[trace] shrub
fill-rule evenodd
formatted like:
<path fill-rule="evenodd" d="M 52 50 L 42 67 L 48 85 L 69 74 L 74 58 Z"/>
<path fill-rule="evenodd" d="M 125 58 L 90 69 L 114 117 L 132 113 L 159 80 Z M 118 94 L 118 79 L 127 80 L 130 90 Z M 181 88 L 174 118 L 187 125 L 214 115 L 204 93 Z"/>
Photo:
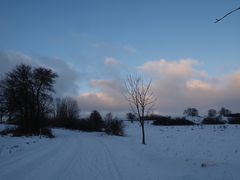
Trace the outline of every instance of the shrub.
<path fill-rule="evenodd" d="M 54 127 L 62 128 L 71 129 L 77 129 L 78 125 L 78 121 L 80 120 L 76 119 L 70 119 L 68 118 L 64 119 L 60 119 L 54 118 L 56 119 L 52 120 L 50 124 Z"/>
<path fill-rule="evenodd" d="M 158 118 L 157 119 L 153 121 L 153 125 L 162 125 L 166 126 L 185 125 L 194 125 L 194 123 L 193 122 L 188 120 L 184 118 L 177 118 L 173 119 L 170 117 L 158 116 Z"/>
<path fill-rule="evenodd" d="M 92 111 L 92 112 L 89 117 L 84 119 L 74 118 L 55 118 L 51 123 L 51 124 L 53 127 L 57 127 L 69 129 L 75 130 L 90 131 L 102 131 L 104 127 L 104 123 L 100 114 L 98 111 Z"/>
<path fill-rule="evenodd" d="M 90 119 L 88 118 L 84 119 L 77 120 L 77 122 L 76 122 L 74 127 L 76 128 L 73 128 L 78 130 L 90 132 L 93 131 L 102 131 L 102 127 L 99 129 L 95 128 L 95 127 L 92 121 L 88 120 Z"/>
<path fill-rule="evenodd" d="M 156 116 L 153 122 L 153 125 L 170 125 L 171 123 L 170 124 L 171 118 L 170 117 L 158 116 L 156 119 Z"/>
<path fill-rule="evenodd" d="M 224 124 L 226 123 L 218 118 L 212 118 L 208 117 L 204 119 L 203 118 L 202 124 Z"/>
<path fill-rule="evenodd" d="M 95 110 L 93 111 L 92 111 L 89 117 L 88 122 L 90 124 L 88 124 L 91 131 L 102 131 L 103 127 L 104 127 L 104 123 L 102 118 L 99 112 Z"/>
<path fill-rule="evenodd" d="M 45 128 L 47 127 L 40 129 L 40 133 L 41 137 L 42 135 L 50 138 L 54 138 L 55 137 L 52 132 L 52 129 L 50 128 Z"/>
<path fill-rule="evenodd" d="M 194 125 L 194 122 L 191 121 L 184 118 L 176 118 L 174 121 L 175 125 Z"/>
<path fill-rule="evenodd" d="M 90 123 L 88 118 L 86 119 L 54 119 L 51 123 L 51 124 L 53 127 L 64 128 L 72 130 L 76 130 L 89 131 L 93 131 L 92 124 Z"/>
<path fill-rule="evenodd" d="M 10 128 L 8 127 L 4 129 L 5 130 L 0 131 L 0 135 L 5 136 L 11 134 L 12 135 L 14 130 L 17 128 Z"/>
<path fill-rule="evenodd" d="M 56 118 L 51 121 L 50 125 L 54 127 L 58 127 L 75 130 L 88 131 L 88 132 L 95 131 L 100 131 L 100 132 L 104 130 L 107 134 L 122 136 L 124 135 L 124 128 L 123 121 L 121 121 L 115 118 L 115 119 L 112 118 L 112 114 L 110 113 L 107 114 L 104 122 L 99 112 L 95 110 L 96 111 L 92 111 L 92 112 L 88 118 L 82 119 L 71 119 L 67 118 L 63 119 Z"/>
<path fill-rule="evenodd" d="M 229 124 L 240 124 L 240 117 L 236 117 L 232 118 L 229 120 Z"/>
<path fill-rule="evenodd" d="M 136 118 L 135 114 L 134 114 L 130 112 L 126 114 L 126 118 L 130 121 L 131 121 L 132 124 L 134 120 L 135 122 Z"/>
<path fill-rule="evenodd" d="M 20 127 L 7 128 L 1 131 L 0 130 L 0 134 L 4 136 L 9 135 L 14 136 L 12 137 L 28 136 L 38 135 L 43 136 L 50 138 L 54 138 L 54 136 L 51 129 L 49 128 L 43 128 L 36 130 L 31 130 L 31 131 L 23 127 L 19 126 Z"/>
<path fill-rule="evenodd" d="M 123 121 L 116 119 L 112 119 L 105 121 L 105 132 L 108 134 L 112 135 L 123 136 L 124 134 L 124 126 Z"/>

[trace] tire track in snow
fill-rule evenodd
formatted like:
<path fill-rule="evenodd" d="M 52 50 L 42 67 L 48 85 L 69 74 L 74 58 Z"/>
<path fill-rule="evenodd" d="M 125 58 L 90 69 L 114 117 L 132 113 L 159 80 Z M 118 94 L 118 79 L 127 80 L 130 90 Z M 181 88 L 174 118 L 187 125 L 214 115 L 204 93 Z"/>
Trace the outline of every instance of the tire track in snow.
<path fill-rule="evenodd" d="M 117 166 L 115 160 L 114 162 L 115 158 L 114 160 L 112 153 L 107 145 L 107 144 L 102 141 L 100 141 L 103 146 L 103 150 L 104 149 L 108 164 L 110 164 L 110 167 L 112 170 L 113 173 L 114 171 L 115 179 L 119 179 L 121 180 L 122 178 L 121 174 Z"/>
<path fill-rule="evenodd" d="M 100 137 L 96 137 L 95 134 L 82 134 L 82 136 L 79 136 L 80 145 L 78 153 L 76 153 L 75 157 L 64 173 L 63 177 L 68 177 L 68 179 L 83 179 L 87 177 L 88 177 L 88 180 L 102 179 L 107 180 L 120 180 L 122 179 L 118 169 L 109 149 L 107 145 L 102 142 Z"/>
<path fill-rule="evenodd" d="M 32 148 L 27 149 L 19 154 L 15 154 L 14 157 L 7 159 L 0 163 L 0 168 L 2 168 L 0 172 L 0 179 L 16 179 L 16 177 L 20 180 L 37 180 L 48 179 L 69 180 L 82 179 L 88 177 L 89 180 L 91 179 L 120 180 L 122 179 L 116 164 L 109 148 L 104 142 L 102 142 L 100 137 L 96 137 L 96 134 L 88 134 L 76 132 L 69 132 L 65 135 L 67 136 L 59 137 L 50 141 L 43 142 L 43 143 Z"/>
<path fill-rule="evenodd" d="M 11 165 L 14 163 L 16 163 L 23 160 L 23 161 L 27 159 L 26 158 L 30 156 L 34 156 L 36 154 L 36 150 L 38 150 L 38 151 L 43 153 L 48 151 L 50 151 L 51 148 L 56 148 L 54 147 L 47 148 L 44 146 L 46 142 L 42 144 L 34 147 L 28 147 L 31 149 L 28 149 L 27 148 L 26 146 L 23 152 L 17 154 L 13 153 L 12 156 L 7 157 L 7 160 L 4 156 L 5 159 L 1 159 L 0 168 L 1 170 L 1 168 L 6 166 Z M 55 143 L 61 143 L 61 141 L 55 141 L 57 142 L 52 142 Z M 24 151 L 26 150 L 27 149 L 27 150 L 28 151 Z"/>
<path fill-rule="evenodd" d="M 61 156 L 64 155 L 71 155 L 72 151 L 68 153 L 66 153 L 65 148 L 70 147 L 71 147 L 71 150 L 75 150 L 74 143 L 72 143 L 72 140 L 69 141 L 70 138 L 60 138 L 55 141 L 56 142 L 53 141 L 49 143 L 44 144 L 39 150 L 39 146 L 33 150 L 25 152 L 24 154 L 19 157 L 15 159 L 15 158 L 11 160 L 4 163 L 3 164 L 2 162 L 0 167 L 4 167 L 4 171 L 0 171 L 0 179 L 14 179 L 14 177 L 18 176 L 18 179 L 43 179 L 40 177 L 47 176 L 51 176 L 52 172 L 56 172 L 57 171 L 56 164 L 58 167 L 64 166 L 65 162 L 65 161 L 61 163 L 61 159 L 68 160 L 65 158 Z M 58 176 L 59 173 L 54 174 Z M 37 173 L 39 175 L 37 175 L 33 173 Z M 62 165 L 57 165 L 57 164 L 61 164 Z"/>

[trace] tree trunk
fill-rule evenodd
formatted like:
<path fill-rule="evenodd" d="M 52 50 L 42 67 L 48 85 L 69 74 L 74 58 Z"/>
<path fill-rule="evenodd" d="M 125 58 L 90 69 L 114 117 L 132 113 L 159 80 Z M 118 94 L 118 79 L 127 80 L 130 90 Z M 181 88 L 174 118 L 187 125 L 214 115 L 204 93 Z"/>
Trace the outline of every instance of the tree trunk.
<path fill-rule="evenodd" d="M 142 144 L 145 144 L 145 133 L 144 122 L 141 122 L 142 134 Z"/>
<path fill-rule="evenodd" d="M 37 90 L 36 98 L 36 102 L 37 106 L 36 105 L 37 111 L 36 114 L 37 112 L 36 117 L 36 128 L 39 129 L 40 127 L 40 98 L 41 84 L 40 86 Z"/>

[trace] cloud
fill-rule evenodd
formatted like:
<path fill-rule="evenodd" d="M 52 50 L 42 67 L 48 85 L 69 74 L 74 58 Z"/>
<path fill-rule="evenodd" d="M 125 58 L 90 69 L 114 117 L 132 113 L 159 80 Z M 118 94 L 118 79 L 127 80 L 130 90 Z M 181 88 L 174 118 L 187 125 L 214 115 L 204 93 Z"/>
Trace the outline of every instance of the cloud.
<path fill-rule="evenodd" d="M 150 76 L 153 80 L 152 86 L 154 93 L 158 99 L 156 109 L 161 112 L 165 112 L 167 114 L 181 114 L 186 107 L 191 106 L 198 108 L 204 113 L 210 108 L 220 108 L 221 106 L 225 106 L 231 109 L 236 112 L 240 110 L 238 108 L 240 105 L 240 71 L 233 72 L 229 74 L 224 75 L 220 77 L 212 77 L 205 72 L 197 68 L 201 63 L 195 60 L 188 59 L 184 59 L 177 61 L 169 61 L 162 59 L 161 60 L 149 61 L 140 66 L 139 69 L 145 76 Z"/>
<path fill-rule="evenodd" d="M 137 49 L 128 45 L 124 45 L 123 48 L 124 50 L 130 53 L 136 54 L 138 52 Z"/>
<path fill-rule="evenodd" d="M 0 60 L 1 64 L 0 69 L 1 75 L 9 71 L 13 68 L 18 64 L 23 63 L 28 64 L 34 66 L 41 66 L 53 69 L 59 76 L 56 80 L 55 88 L 57 97 L 58 96 L 60 96 L 72 94 L 77 94 L 77 93 L 79 89 L 79 82 L 78 73 L 71 65 L 67 63 L 63 60 L 59 58 L 45 57 L 32 57 L 27 55 L 23 53 L 10 51 L 6 52 L 6 51 L 2 52 L 1 50 L 0 55 Z"/>
<path fill-rule="evenodd" d="M 161 59 L 154 61 L 148 61 L 137 68 L 144 78 L 152 80 L 151 88 L 157 98 L 156 105 L 153 111 L 166 115 L 180 115 L 183 113 L 184 109 L 190 106 L 198 108 L 201 114 L 206 114 L 208 109 L 212 108 L 219 109 L 223 106 L 230 109 L 234 112 L 239 112 L 240 102 L 240 70 L 217 77 L 211 76 L 199 67 L 203 65 L 199 61 L 190 59 L 185 59 L 169 61 Z M 103 79 L 93 79 L 88 83 L 92 90 L 88 92 L 83 93 L 78 96 L 78 100 L 81 108 L 84 111 L 89 111 L 96 109 L 103 111 L 121 112 L 125 112 L 129 111 L 129 106 L 123 95 L 125 90 L 124 81 L 121 77 L 115 77 L 113 75 L 111 80 Z"/>
<path fill-rule="evenodd" d="M 188 77 L 193 75 L 193 66 L 198 64 L 198 61 L 189 59 L 184 59 L 177 61 L 167 61 L 163 59 L 159 59 L 161 60 L 153 61 L 148 61 L 139 67 L 139 70 L 150 75 L 163 78 L 167 78 Z"/>
<path fill-rule="evenodd" d="M 79 87 L 80 82 L 79 75 L 72 65 L 59 58 L 42 58 L 39 60 L 39 63 L 41 63 L 48 67 L 53 69 L 59 76 L 56 81 L 55 87 L 56 91 L 56 94 L 59 96 L 66 96 L 70 95 L 71 96 L 78 93 L 80 86 Z"/>
<path fill-rule="evenodd" d="M 125 111 L 127 108 L 127 104 L 124 98 L 123 93 L 124 89 L 123 84 L 121 80 L 92 80 L 89 82 L 89 86 L 93 88 L 96 91 L 92 92 L 89 92 L 83 93 L 78 96 L 78 101 L 80 105 L 80 108 L 84 110 L 85 111 L 90 111 L 96 109 L 103 111 L 111 111 L 116 112 Z"/>
<path fill-rule="evenodd" d="M 26 55 L 22 53 L 10 51 L 6 52 L 4 51 L 0 51 L 0 63 L 1 61 L 0 71 L 1 75 L 5 75 L 3 74 L 9 71 L 18 64 L 23 63 L 27 64 L 36 65 L 36 63 L 34 63 L 32 58 L 31 57 Z"/>
<path fill-rule="evenodd" d="M 187 89 L 194 91 L 195 90 L 211 91 L 213 88 L 213 87 L 210 83 L 204 82 L 200 80 L 190 80 L 186 82 L 186 85 Z"/>
<path fill-rule="evenodd" d="M 227 74 L 223 74 L 220 76 L 211 76 L 203 70 L 204 66 L 199 61 L 190 59 L 183 59 L 170 61 L 164 59 L 147 61 L 136 69 L 145 79 L 152 79 L 151 87 L 157 99 L 156 105 L 154 110 L 163 114 L 174 115 L 172 114 L 181 115 L 185 108 L 190 106 L 198 108 L 202 114 L 206 114 L 208 109 L 212 108 L 219 109 L 223 106 L 235 112 L 239 112 L 240 102 L 240 69 Z M 10 70 L 16 65 L 20 63 L 30 64 L 34 66 L 42 66 L 51 68 L 59 74 L 55 88 L 58 96 L 68 95 L 75 96 L 79 103 L 81 110 L 87 112 L 95 109 L 107 112 L 125 112 L 129 111 L 129 106 L 123 95 L 125 90 L 124 83 L 125 72 L 121 65 L 114 66 L 120 62 L 111 56 L 107 57 L 104 62 L 105 66 L 89 74 L 87 80 L 83 82 L 79 78 L 79 72 L 70 64 L 59 58 L 55 58 L 49 57 L 45 58 L 39 57 L 34 57 L 18 52 L 0 52 L 0 61 L 1 63 L 0 70 L 2 74 Z M 84 92 L 80 93 L 79 88 L 83 86 L 86 81 L 88 83 Z M 98 73 L 104 70 L 104 74 Z M 96 73 L 100 74 L 98 79 Z"/>
<path fill-rule="evenodd" d="M 113 52 L 117 53 L 118 52 L 132 54 L 136 54 L 138 52 L 137 49 L 129 45 L 120 44 L 110 43 L 103 42 L 99 43 L 94 43 L 93 42 L 92 47 L 96 49 L 103 50 L 107 51 L 108 53 Z"/>
<path fill-rule="evenodd" d="M 119 63 L 120 62 L 116 59 L 112 57 L 106 57 L 104 61 L 104 64 L 107 65 L 115 65 Z"/>

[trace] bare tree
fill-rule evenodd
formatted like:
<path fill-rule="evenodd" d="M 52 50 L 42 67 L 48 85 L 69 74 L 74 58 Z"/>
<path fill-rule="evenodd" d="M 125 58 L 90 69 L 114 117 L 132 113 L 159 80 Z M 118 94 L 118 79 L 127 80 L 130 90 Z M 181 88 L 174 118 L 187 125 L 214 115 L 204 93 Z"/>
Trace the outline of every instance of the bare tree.
<path fill-rule="evenodd" d="M 240 7 L 237 8 L 229 12 L 222 17 L 218 19 L 216 19 L 215 23 L 217 23 L 229 15 L 233 13 L 238 10 L 240 10 Z"/>
<path fill-rule="evenodd" d="M 76 100 L 70 97 L 66 97 L 64 98 L 57 98 L 56 101 L 56 118 L 60 120 L 68 121 L 71 120 L 75 120 L 79 118 L 79 114 L 80 108 L 79 110 L 78 104 Z"/>
<path fill-rule="evenodd" d="M 129 111 L 126 115 L 126 118 L 131 121 L 132 124 L 133 122 L 136 118 L 135 114 L 134 114 L 130 112 Z"/>
<path fill-rule="evenodd" d="M 145 118 L 145 114 L 147 114 L 153 107 L 156 100 L 151 89 L 151 81 L 144 83 L 144 81 L 142 77 L 138 76 L 129 75 L 126 80 L 125 83 L 126 90 L 125 97 L 127 101 L 128 101 L 132 111 L 136 115 L 141 126 L 142 132 L 142 144 L 145 144 L 145 130 L 144 126 Z"/>
<path fill-rule="evenodd" d="M 215 118 L 217 114 L 217 111 L 214 109 L 209 109 L 208 112 L 208 117 L 213 118 Z"/>
<path fill-rule="evenodd" d="M 223 116 L 227 116 L 232 113 L 231 112 L 229 109 L 223 107 L 219 110 L 219 114 L 222 118 Z"/>
<path fill-rule="evenodd" d="M 1 107 L 8 115 L 10 120 L 12 115 L 13 115 L 15 119 L 19 121 L 19 125 L 25 128 L 24 129 L 28 131 L 39 130 L 41 127 L 44 119 L 47 114 L 49 107 L 49 103 L 51 103 L 52 97 L 52 92 L 54 92 L 53 86 L 58 75 L 50 69 L 42 68 L 34 68 L 29 65 L 21 64 L 16 66 L 13 70 L 5 74 L 5 77 L 1 80 L 0 85 Z"/>
<path fill-rule="evenodd" d="M 198 115 L 198 110 L 196 108 L 192 108 L 191 107 L 187 108 L 186 110 L 184 110 L 183 114 L 187 116 L 198 116 L 199 114 Z"/>

